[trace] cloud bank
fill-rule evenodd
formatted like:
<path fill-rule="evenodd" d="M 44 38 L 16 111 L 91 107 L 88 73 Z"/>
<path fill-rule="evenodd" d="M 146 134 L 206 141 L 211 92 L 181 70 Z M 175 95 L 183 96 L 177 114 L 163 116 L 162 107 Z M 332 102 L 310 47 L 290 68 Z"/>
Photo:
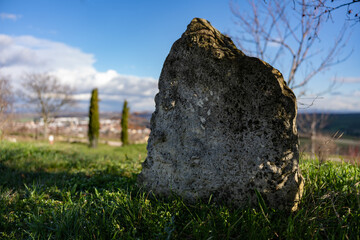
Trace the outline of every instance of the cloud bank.
<path fill-rule="evenodd" d="M 96 87 L 99 89 L 100 107 L 102 111 L 121 111 L 122 103 L 124 99 L 128 99 L 132 111 L 153 111 L 155 106 L 154 101 L 154 97 L 157 91 L 157 80 L 151 77 L 144 77 L 124 75 L 118 73 L 114 70 L 108 70 L 105 72 L 99 72 L 94 68 L 95 58 L 92 54 L 85 53 L 78 49 L 59 42 L 50 41 L 29 36 L 22 36 L 14 37 L 6 35 L 0 35 L 0 74 L 11 77 L 14 87 L 20 88 L 22 76 L 26 73 L 35 73 L 47 72 L 56 76 L 63 82 L 71 85 L 77 89 L 75 98 L 79 100 L 81 106 L 86 112 L 90 96 L 91 90 Z"/>
<path fill-rule="evenodd" d="M 298 108 L 300 112 L 310 112 L 314 111 L 333 112 L 347 113 L 350 112 L 360 112 L 360 90 L 353 90 L 346 94 L 338 94 L 340 93 L 332 94 L 328 94 L 324 96 L 320 97 L 315 97 L 317 96 L 306 98 L 302 98 L 298 99 Z"/>
<path fill-rule="evenodd" d="M 36 38 L 32 36 L 19 36 L 15 37 L 7 35 L 0 35 L 0 75 L 11 76 L 11 80 L 15 88 L 21 87 L 21 81 L 22 77 L 25 73 L 42 72 L 47 72 L 56 76 L 63 82 L 72 85 L 77 89 L 75 98 L 79 101 L 77 111 L 88 111 L 88 108 L 91 90 L 96 87 L 99 89 L 100 107 L 100 111 L 121 111 L 123 101 L 127 99 L 130 105 L 131 111 L 153 111 L 155 107 L 154 97 L 157 92 L 157 80 L 151 77 L 146 77 L 123 75 L 113 70 L 108 70 L 104 72 L 97 71 L 94 67 L 95 59 L 94 55 L 84 52 L 77 48 L 58 42 Z M 346 94 L 340 92 L 317 99 L 313 104 L 313 98 L 305 99 L 298 99 L 300 111 L 314 110 L 352 112 L 360 112 L 360 89 L 354 89 Z M 360 77 L 346 77 L 340 79 L 345 83 L 360 83 Z"/>

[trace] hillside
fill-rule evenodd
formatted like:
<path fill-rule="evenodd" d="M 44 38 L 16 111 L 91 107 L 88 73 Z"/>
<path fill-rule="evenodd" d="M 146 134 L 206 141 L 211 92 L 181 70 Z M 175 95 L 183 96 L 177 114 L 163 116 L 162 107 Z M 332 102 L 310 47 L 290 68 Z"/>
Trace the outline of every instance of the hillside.
<path fill-rule="evenodd" d="M 330 115 L 328 120 L 328 124 L 324 129 L 324 131 L 332 133 L 338 131 L 343 132 L 345 136 L 360 137 L 360 113 L 356 113 L 354 114 L 334 114 Z"/>
<path fill-rule="evenodd" d="M 360 113 L 338 114 L 333 114 L 333 113 L 326 116 L 325 124 L 324 128 L 320 129 L 320 133 L 321 132 L 329 134 L 333 134 L 338 131 L 341 133 L 343 133 L 345 137 L 354 137 L 359 138 L 360 136 Z M 320 114 L 316 114 L 318 119 L 320 119 L 323 114 L 319 113 Z M 305 126 L 305 128 L 310 129 L 310 126 Z M 302 114 L 300 113 L 298 118 L 300 119 Z M 310 122 L 306 124 L 308 125 L 312 124 Z M 300 124 L 297 125 L 300 127 Z"/>

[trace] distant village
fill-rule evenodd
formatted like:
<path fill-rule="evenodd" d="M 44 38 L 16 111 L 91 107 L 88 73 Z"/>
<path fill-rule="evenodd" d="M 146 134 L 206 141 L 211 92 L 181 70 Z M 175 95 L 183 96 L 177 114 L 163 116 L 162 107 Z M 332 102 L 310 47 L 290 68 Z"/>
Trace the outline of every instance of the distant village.
<path fill-rule="evenodd" d="M 69 114 L 66 116 L 53 117 L 48 125 L 49 134 L 53 136 L 55 141 L 82 142 L 88 142 L 87 136 L 89 119 L 86 115 L 76 114 Z M 37 139 L 41 139 L 43 134 L 44 123 L 43 119 L 36 116 L 18 116 L 8 123 L 7 134 L 9 136 L 9 140 L 14 141 L 18 138 Z M 99 142 L 115 146 L 121 146 L 120 137 L 121 128 L 120 123 L 120 118 L 119 114 L 113 113 L 105 114 L 100 116 L 100 131 Z M 150 121 L 149 123 L 150 114 L 134 113 L 130 115 L 129 122 L 129 127 L 128 131 L 129 135 L 129 139 L 131 143 L 146 143 L 150 133 Z"/>

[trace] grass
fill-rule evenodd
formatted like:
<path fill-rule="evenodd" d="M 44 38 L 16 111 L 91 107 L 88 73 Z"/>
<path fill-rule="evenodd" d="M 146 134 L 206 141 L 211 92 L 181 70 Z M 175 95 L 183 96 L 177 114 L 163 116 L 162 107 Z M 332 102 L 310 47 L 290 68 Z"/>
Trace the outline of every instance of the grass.
<path fill-rule="evenodd" d="M 16 143 L 0 142 L 0 239 L 360 239 L 360 168 L 351 164 L 327 162 L 321 165 L 317 162 L 301 160 L 302 173 L 306 180 L 305 190 L 299 211 L 290 215 L 268 208 L 263 204 L 256 208 L 236 208 L 213 204 L 210 197 L 209 202 L 200 202 L 193 205 L 185 204 L 178 196 L 167 200 L 149 196 L 136 187 L 136 178 L 141 169 L 141 162 L 146 158 L 146 145 L 134 145 L 118 148 L 101 145 L 98 149 L 89 149 L 86 145 L 60 143 L 50 146 L 46 144 Z"/>

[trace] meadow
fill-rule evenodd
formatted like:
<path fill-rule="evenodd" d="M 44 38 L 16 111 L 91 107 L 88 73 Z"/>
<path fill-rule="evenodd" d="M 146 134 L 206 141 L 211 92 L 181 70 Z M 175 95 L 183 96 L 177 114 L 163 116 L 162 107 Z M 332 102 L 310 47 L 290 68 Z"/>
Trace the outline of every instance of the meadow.
<path fill-rule="evenodd" d="M 301 170 L 306 182 L 303 197 L 298 211 L 291 214 L 268 208 L 260 199 L 258 208 L 238 208 L 215 204 L 210 197 L 208 201 L 190 205 L 183 202 L 180 198 L 175 196 L 169 199 L 160 199 L 145 193 L 136 186 L 136 178 L 141 169 L 141 162 L 146 158 L 146 145 L 132 145 L 124 147 L 112 147 L 101 145 L 96 149 L 90 149 L 84 144 L 57 143 L 53 146 L 46 143 L 13 143 L 2 141 L 0 145 L 0 239 L 360 239 L 360 167 L 346 163 L 322 162 L 300 159 Z"/>

